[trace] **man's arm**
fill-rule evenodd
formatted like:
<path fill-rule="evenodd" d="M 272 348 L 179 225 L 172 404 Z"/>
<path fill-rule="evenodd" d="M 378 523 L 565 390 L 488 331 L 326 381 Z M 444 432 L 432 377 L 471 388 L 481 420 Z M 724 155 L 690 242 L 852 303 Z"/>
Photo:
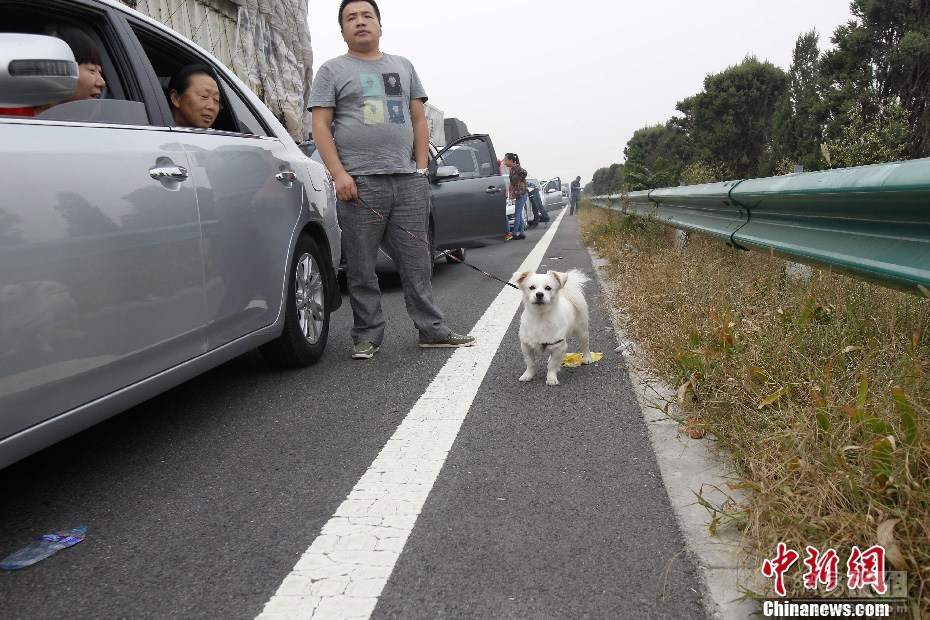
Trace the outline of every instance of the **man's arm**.
<path fill-rule="evenodd" d="M 425 111 L 425 106 L 422 99 L 412 99 L 410 105 L 411 120 L 413 125 L 413 153 L 417 168 L 422 169 L 427 167 L 429 156 L 429 127 Z"/>
<path fill-rule="evenodd" d="M 322 107 L 313 107 L 312 112 L 312 133 L 315 144 L 325 165 L 333 177 L 337 198 L 345 202 L 353 200 L 358 197 L 358 191 L 354 180 L 346 171 L 339 157 L 332 132 L 332 124 L 334 113 L 334 108 Z"/>

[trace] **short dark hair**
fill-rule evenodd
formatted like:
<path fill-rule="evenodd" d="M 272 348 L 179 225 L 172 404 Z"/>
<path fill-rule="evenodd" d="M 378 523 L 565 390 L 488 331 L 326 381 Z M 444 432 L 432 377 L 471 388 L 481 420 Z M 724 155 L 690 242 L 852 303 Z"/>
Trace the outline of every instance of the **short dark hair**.
<path fill-rule="evenodd" d="M 192 64 L 184 66 L 177 70 L 171 78 L 167 86 L 167 93 L 169 94 L 173 91 L 183 94 L 191 85 L 191 76 L 198 74 L 204 74 L 212 78 L 219 86 L 219 81 L 215 73 L 209 66 L 201 64 Z"/>
<path fill-rule="evenodd" d="M 48 29 L 48 34 L 59 38 L 67 43 L 71 49 L 78 64 L 87 64 L 102 65 L 100 53 L 96 45 L 88 34 L 79 28 L 72 26 L 56 26 Z"/>
<path fill-rule="evenodd" d="M 349 4 L 353 2 L 362 1 L 368 2 L 374 9 L 379 25 L 381 21 L 381 17 L 380 10 L 375 0 L 342 0 L 340 5 L 339 10 L 338 22 L 340 26 L 340 30 L 343 26 L 343 12 L 345 7 Z"/>

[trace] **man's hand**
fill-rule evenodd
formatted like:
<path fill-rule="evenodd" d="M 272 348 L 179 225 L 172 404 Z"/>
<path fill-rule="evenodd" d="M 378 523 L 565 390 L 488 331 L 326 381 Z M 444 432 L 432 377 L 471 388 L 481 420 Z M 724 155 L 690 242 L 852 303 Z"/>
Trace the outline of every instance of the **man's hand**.
<path fill-rule="evenodd" d="M 338 199 L 344 202 L 352 201 L 358 197 L 358 191 L 354 180 L 344 168 L 339 158 L 331 129 L 334 112 L 334 108 L 320 107 L 313 107 L 312 112 L 312 133 L 315 144 L 325 166 L 333 177 L 335 192 Z"/>
<path fill-rule="evenodd" d="M 336 195 L 338 199 L 344 202 L 349 202 L 358 198 L 358 191 L 354 179 L 347 172 L 343 172 L 334 176 L 334 183 Z"/>

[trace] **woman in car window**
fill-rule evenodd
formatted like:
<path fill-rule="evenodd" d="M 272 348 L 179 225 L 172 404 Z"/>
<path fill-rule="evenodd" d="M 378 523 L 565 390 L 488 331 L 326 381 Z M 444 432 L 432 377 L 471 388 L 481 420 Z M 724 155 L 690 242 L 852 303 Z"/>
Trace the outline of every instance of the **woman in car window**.
<path fill-rule="evenodd" d="M 188 65 L 181 68 L 170 80 L 167 90 L 175 125 L 182 127 L 208 128 L 212 127 L 220 110 L 220 93 L 217 80 L 213 71 L 205 65 Z"/>
<path fill-rule="evenodd" d="M 83 30 L 70 26 L 63 26 L 50 33 L 65 41 L 71 48 L 79 67 L 79 73 L 78 84 L 73 94 L 67 99 L 59 103 L 91 99 L 99 99 L 106 84 L 102 74 L 102 67 L 101 56 L 98 49 L 90 37 Z"/>
<path fill-rule="evenodd" d="M 101 57 L 98 49 L 89 35 L 82 30 L 72 26 L 51 27 L 45 31 L 47 35 L 59 38 L 66 42 L 71 49 L 79 68 L 77 87 L 70 97 L 57 103 L 33 107 L 13 108 L 0 108 L 0 114 L 23 116 L 33 116 L 61 103 L 90 99 L 96 99 L 100 97 L 106 84 L 102 74 Z"/>

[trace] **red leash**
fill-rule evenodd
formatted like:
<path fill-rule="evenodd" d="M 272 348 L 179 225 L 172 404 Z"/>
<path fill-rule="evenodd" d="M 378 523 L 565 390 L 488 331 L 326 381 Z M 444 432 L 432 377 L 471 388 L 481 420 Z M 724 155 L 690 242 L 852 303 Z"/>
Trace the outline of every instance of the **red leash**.
<path fill-rule="evenodd" d="M 449 253 L 422 239 L 415 234 L 396 223 L 391 221 L 368 205 L 359 195 L 357 202 L 353 201 L 352 204 L 361 207 L 362 205 L 387 223 L 392 225 L 425 244 L 434 251 L 440 252 L 447 258 L 464 265 L 510 287 L 519 290 L 519 287 L 512 283 L 504 280 L 473 265 Z"/>

